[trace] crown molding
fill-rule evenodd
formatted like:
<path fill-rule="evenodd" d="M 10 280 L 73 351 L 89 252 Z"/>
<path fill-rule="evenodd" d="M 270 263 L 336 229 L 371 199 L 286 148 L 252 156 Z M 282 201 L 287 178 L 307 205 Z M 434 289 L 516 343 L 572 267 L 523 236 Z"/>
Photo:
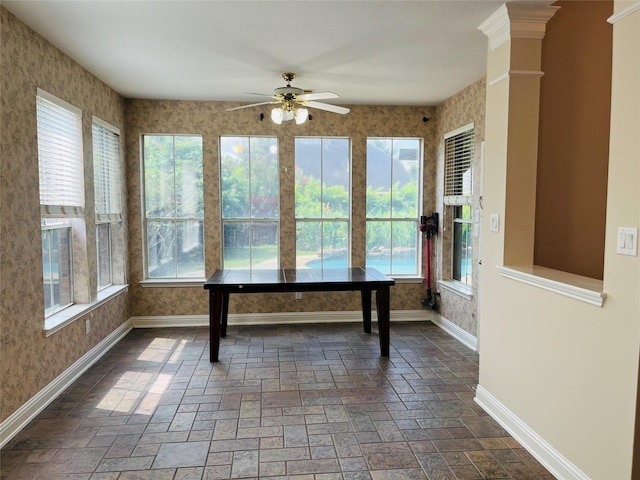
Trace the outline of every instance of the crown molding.
<path fill-rule="evenodd" d="M 489 39 L 490 48 L 493 50 L 508 40 L 515 38 L 540 39 L 544 37 L 546 30 L 546 24 L 553 16 L 560 7 L 546 5 L 522 3 L 509 3 L 503 5 L 493 14 L 478 27 Z"/>
<path fill-rule="evenodd" d="M 607 23 L 614 24 L 632 14 L 640 10 L 640 1 L 630 4 L 630 6 L 608 18 Z"/>
<path fill-rule="evenodd" d="M 487 84 L 489 86 L 493 86 L 511 77 L 520 77 L 537 78 L 541 78 L 544 74 L 544 72 L 537 70 L 510 70 L 507 72 L 505 72 L 490 80 Z"/>

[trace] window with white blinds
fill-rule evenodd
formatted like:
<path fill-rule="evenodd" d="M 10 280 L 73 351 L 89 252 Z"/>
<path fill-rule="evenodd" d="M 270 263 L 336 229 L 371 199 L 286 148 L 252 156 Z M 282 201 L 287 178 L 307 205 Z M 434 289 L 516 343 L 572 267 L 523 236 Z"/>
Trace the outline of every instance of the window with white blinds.
<path fill-rule="evenodd" d="M 84 193 L 81 118 L 81 110 L 53 96 L 42 90 L 38 89 L 36 98 L 37 116 L 38 151 L 41 214 L 42 218 L 53 217 L 79 217 L 83 216 Z"/>
<path fill-rule="evenodd" d="M 472 165 L 474 154 L 474 124 L 469 124 L 445 135 L 444 170 L 444 189 L 445 203 L 450 204 L 455 204 L 460 203 L 460 197 L 467 197 L 472 195 Z"/>
<path fill-rule="evenodd" d="M 92 127 L 93 158 L 94 164 L 94 183 L 95 203 L 96 223 L 120 222 L 121 204 L 120 164 L 119 160 L 120 144 L 119 130 L 94 117 Z"/>

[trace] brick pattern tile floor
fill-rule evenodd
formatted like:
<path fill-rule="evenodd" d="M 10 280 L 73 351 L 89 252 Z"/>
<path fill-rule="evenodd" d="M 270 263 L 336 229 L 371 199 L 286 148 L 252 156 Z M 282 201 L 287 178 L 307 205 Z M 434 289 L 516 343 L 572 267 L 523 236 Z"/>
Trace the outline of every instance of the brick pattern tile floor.
<path fill-rule="evenodd" d="M 1 452 L 0 475 L 2 479 L 200 480 L 205 479 L 388 480 L 554 479 L 551 475 L 472 400 L 478 379 L 478 355 L 429 322 L 410 323 L 394 322 L 391 329 L 391 357 L 380 358 L 377 331 L 366 335 L 357 324 L 305 325 L 231 326 L 221 345 L 219 364 L 208 362 L 208 328 L 134 329 L 6 445 Z"/>

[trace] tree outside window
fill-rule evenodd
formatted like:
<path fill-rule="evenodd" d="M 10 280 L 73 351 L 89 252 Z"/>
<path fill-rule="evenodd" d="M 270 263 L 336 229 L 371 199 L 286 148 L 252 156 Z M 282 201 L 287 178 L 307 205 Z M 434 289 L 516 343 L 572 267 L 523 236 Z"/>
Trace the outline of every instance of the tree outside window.
<path fill-rule="evenodd" d="M 420 257 L 419 240 L 420 236 L 418 220 L 420 210 L 422 167 L 422 143 L 421 139 L 401 138 L 369 138 L 367 142 L 366 236 L 366 266 L 375 268 L 385 274 L 394 275 L 418 275 Z"/>
<path fill-rule="evenodd" d="M 220 138 L 220 166 L 223 236 L 223 268 L 251 269 L 270 268 L 278 268 L 279 209 L 278 145 L 276 137 L 255 137 L 225 136 Z"/>
<path fill-rule="evenodd" d="M 322 138 L 300 137 L 295 139 L 295 204 L 296 226 L 296 264 L 298 268 L 341 268 L 348 267 L 350 263 L 350 214 L 351 166 L 350 141 L 346 138 Z"/>
<path fill-rule="evenodd" d="M 203 221 L 204 215 L 203 192 L 203 168 L 202 137 L 194 135 L 145 135 L 143 139 L 144 193 L 146 237 L 146 268 L 147 278 L 204 278 L 204 268 Z"/>

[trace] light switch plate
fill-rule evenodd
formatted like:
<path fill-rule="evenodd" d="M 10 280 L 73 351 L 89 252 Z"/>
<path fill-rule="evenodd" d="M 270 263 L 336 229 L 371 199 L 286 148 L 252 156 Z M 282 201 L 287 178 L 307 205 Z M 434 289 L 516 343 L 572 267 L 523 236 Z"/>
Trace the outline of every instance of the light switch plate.
<path fill-rule="evenodd" d="M 490 217 L 490 224 L 489 228 L 491 232 L 499 232 L 500 224 L 500 215 L 498 214 L 491 214 Z"/>
<path fill-rule="evenodd" d="M 617 238 L 616 242 L 617 248 L 617 253 L 622 255 L 637 256 L 638 240 L 638 227 L 618 227 Z"/>

